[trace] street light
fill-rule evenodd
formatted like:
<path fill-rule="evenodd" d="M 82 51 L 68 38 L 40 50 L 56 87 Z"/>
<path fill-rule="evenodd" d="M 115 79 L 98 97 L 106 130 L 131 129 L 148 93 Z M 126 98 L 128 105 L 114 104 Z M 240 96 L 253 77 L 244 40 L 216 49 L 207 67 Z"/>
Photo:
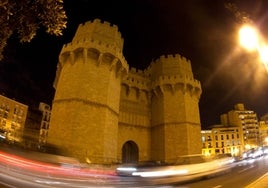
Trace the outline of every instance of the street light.
<path fill-rule="evenodd" d="M 245 25 L 241 27 L 239 31 L 239 40 L 241 45 L 245 48 L 250 51 L 256 50 L 258 47 L 258 34 L 255 28 L 249 25 Z"/>
<path fill-rule="evenodd" d="M 243 47 L 250 51 L 257 51 L 261 61 L 264 65 L 267 71 L 268 71 L 268 46 L 263 39 L 260 34 L 254 26 L 250 25 L 247 24 L 242 26 L 239 31 L 239 41 L 242 47 Z"/>

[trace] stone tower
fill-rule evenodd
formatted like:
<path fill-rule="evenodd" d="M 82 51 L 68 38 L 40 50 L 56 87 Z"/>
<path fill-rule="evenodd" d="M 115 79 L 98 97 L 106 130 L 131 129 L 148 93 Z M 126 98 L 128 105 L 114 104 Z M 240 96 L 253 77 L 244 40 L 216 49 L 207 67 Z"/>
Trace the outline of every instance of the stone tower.
<path fill-rule="evenodd" d="M 119 161 L 126 162 L 147 161 L 145 160 L 159 161 L 169 163 L 175 162 L 178 157 L 182 155 L 201 154 L 201 129 L 199 111 L 199 99 L 202 92 L 200 82 L 194 78 L 190 61 L 178 54 L 163 56 L 152 62 L 146 70 L 140 70 L 131 68 L 126 78 L 122 80 L 121 89 L 118 136 L 118 154 Z"/>
<path fill-rule="evenodd" d="M 148 68 L 151 74 L 151 82 L 152 97 L 151 101 L 152 117 L 151 127 L 152 137 L 152 159 L 167 162 L 173 162 L 179 155 L 200 154 L 201 150 L 201 129 L 199 113 L 199 100 L 201 93 L 201 86 L 199 81 L 195 80 L 193 75 L 190 61 L 179 55 L 169 55 L 167 56 L 162 56 L 150 65 Z"/>
<path fill-rule="evenodd" d="M 172 163 L 181 155 L 194 154 L 201 154 L 201 129 L 199 113 L 199 99 L 202 92 L 200 82 L 194 78 L 190 61 L 178 54 L 163 56 L 154 61 L 144 71 L 132 67 L 129 71 L 128 65 L 122 53 L 123 49 L 123 40 L 117 26 L 97 20 L 80 24 L 73 39 L 69 44 L 64 45 L 60 54 L 54 86 L 56 90 L 52 108 L 50 125 L 47 142 L 61 149 L 65 155 L 76 157 L 82 162 L 88 162 L 100 164 L 110 164 L 116 162 L 134 162 L 150 160 Z"/>
<path fill-rule="evenodd" d="M 71 43 L 64 45 L 60 54 L 54 86 L 56 90 L 52 108 L 51 117 L 50 128 L 48 136 L 48 143 L 62 149 L 67 155 L 77 157 L 80 161 L 84 161 L 103 164 L 117 162 L 117 143 L 119 106 L 121 83 L 122 77 L 128 73 L 128 65 L 122 53 L 123 47 L 123 40 L 117 26 L 97 20 L 80 24 Z"/>

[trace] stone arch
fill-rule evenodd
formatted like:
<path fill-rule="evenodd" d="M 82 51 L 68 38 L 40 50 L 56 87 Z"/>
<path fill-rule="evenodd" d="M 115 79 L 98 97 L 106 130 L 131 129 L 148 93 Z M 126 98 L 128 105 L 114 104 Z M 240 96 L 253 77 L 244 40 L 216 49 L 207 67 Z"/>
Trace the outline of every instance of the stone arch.
<path fill-rule="evenodd" d="M 122 163 L 138 163 L 139 157 L 139 150 L 137 144 L 133 141 L 130 140 L 130 141 L 125 142 L 122 148 Z"/>

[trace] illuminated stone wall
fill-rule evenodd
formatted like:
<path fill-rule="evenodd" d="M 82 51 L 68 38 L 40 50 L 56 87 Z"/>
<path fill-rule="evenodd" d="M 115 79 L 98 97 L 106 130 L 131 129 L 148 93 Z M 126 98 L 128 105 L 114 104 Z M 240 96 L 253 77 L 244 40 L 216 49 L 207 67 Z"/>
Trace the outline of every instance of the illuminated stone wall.
<path fill-rule="evenodd" d="M 66 154 L 79 158 L 82 162 L 105 163 L 123 162 L 125 143 L 131 143 L 136 146 L 139 161 L 153 160 L 169 162 L 173 161 L 180 155 L 201 153 L 201 130 L 198 104 L 201 93 L 200 82 L 194 79 L 191 67 L 190 61 L 179 55 L 162 56 L 155 61 L 151 62 L 150 66 L 144 70 L 130 69 L 122 53 L 123 41 L 117 27 L 106 22 L 95 20 L 80 25 L 71 43 L 64 45 L 60 55 L 54 86 L 56 90 L 52 108 L 48 142 L 64 150 Z"/>
<path fill-rule="evenodd" d="M 53 145 L 62 149 L 68 155 L 76 157 L 82 161 L 97 163 L 112 163 L 117 162 L 117 144 L 118 122 L 120 92 L 122 76 L 126 75 L 128 70 L 128 66 L 122 54 L 122 48 L 123 40 L 116 27 L 106 22 L 102 23 L 99 19 L 92 22 L 88 22 L 80 25 L 74 37 L 72 42 L 64 46 L 60 54 L 57 72 L 54 86 L 56 90 L 52 108 L 51 123 L 48 138 L 48 142 Z"/>
<path fill-rule="evenodd" d="M 130 69 L 127 79 L 122 80 L 119 127 L 119 150 L 126 141 L 131 140 L 137 143 L 139 150 L 139 160 L 153 160 L 167 162 L 174 162 L 178 156 L 190 154 L 201 154 L 201 130 L 198 104 L 201 93 L 201 89 L 200 82 L 194 79 L 191 67 L 190 61 L 177 54 L 173 55 L 162 56 L 158 59 L 152 62 L 147 69 L 143 71 L 134 69 Z"/>

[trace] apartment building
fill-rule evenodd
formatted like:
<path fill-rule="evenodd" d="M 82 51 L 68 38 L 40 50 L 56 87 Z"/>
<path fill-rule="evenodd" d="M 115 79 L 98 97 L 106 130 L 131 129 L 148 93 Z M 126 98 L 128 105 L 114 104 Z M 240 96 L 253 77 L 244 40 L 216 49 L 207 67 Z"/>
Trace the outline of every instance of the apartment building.
<path fill-rule="evenodd" d="M 234 110 L 229 111 L 227 114 L 222 114 L 221 117 L 221 124 L 225 126 L 238 127 L 242 130 L 242 134 L 243 138 L 241 143 L 244 147 L 244 151 L 249 149 L 258 147 L 260 145 L 259 134 L 259 125 L 257 115 L 253 110 L 249 110 L 245 108 L 244 104 L 240 103 L 239 103 L 235 105 L 234 106 Z"/>
<path fill-rule="evenodd" d="M 242 133 L 241 129 L 238 127 L 228 127 L 221 125 L 214 125 L 211 130 L 203 130 L 201 131 L 202 139 L 202 154 L 206 156 L 210 156 L 211 155 L 229 153 L 233 156 L 238 156 L 242 154 L 243 150 L 242 139 L 243 141 Z"/>
<path fill-rule="evenodd" d="M 202 148 L 202 155 L 208 156 L 213 155 L 215 155 L 215 150 L 213 140 L 212 130 L 201 130 L 201 134 Z"/>
<path fill-rule="evenodd" d="M 208 155 L 228 153 L 232 154 L 234 156 L 239 156 L 250 149 L 257 148 L 266 142 L 265 139 L 268 139 L 268 129 L 267 122 L 263 121 L 260 125 L 257 118 L 257 114 L 251 110 L 247 110 L 243 104 L 240 103 L 235 105 L 233 110 L 231 110 L 227 113 L 220 116 L 221 124 L 212 126 L 209 130 L 201 130 L 202 140 L 202 154 L 208 156 Z"/>
<path fill-rule="evenodd" d="M 22 138 L 22 134 L 23 132 L 26 119 L 28 110 L 28 106 L 17 101 L 9 98 L 2 95 L 0 95 L 0 135 L 2 140 L 6 140 L 11 143 L 20 142 L 21 142 Z"/>

